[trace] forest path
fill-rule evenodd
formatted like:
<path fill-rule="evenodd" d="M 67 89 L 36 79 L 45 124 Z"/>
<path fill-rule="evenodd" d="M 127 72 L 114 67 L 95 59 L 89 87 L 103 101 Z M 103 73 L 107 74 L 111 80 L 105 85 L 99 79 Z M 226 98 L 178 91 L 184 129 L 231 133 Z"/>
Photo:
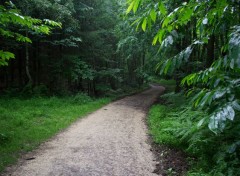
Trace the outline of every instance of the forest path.
<path fill-rule="evenodd" d="M 153 154 L 150 150 L 151 146 L 147 142 L 148 138 L 145 118 L 149 107 L 164 90 L 162 86 L 152 86 L 150 89 L 139 94 L 127 97 L 112 103 L 87 116 L 87 117 L 76 122 L 67 129 L 41 145 L 36 151 L 29 153 L 21 159 L 17 165 L 9 168 L 5 175 L 20 176 L 106 176 L 154 176 L 155 163 Z"/>

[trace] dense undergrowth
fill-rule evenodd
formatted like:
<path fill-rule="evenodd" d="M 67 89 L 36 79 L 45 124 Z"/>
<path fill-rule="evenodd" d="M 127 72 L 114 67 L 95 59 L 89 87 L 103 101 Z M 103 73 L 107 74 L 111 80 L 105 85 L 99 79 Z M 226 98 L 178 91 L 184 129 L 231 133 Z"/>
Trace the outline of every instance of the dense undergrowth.
<path fill-rule="evenodd" d="M 154 141 L 158 144 L 162 144 L 183 150 L 188 154 L 190 169 L 187 174 L 190 176 L 208 176 L 226 176 L 224 175 L 233 176 L 240 175 L 240 162 L 239 160 L 240 156 L 239 143 L 240 145 L 239 136 L 239 126 L 233 127 L 229 124 L 226 130 L 222 133 L 217 135 L 210 131 L 207 125 L 207 122 L 200 122 L 201 118 L 207 115 L 201 111 L 193 109 L 189 98 L 188 100 L 185 95 L 181 93 L 177 94 L 169 93 L 162 96 L 162 103 L 153 106 L 149 113 L 149 119 L 150 133 L 152 134 Z M 203 123 L 201 127 L 199 123 Z"/>

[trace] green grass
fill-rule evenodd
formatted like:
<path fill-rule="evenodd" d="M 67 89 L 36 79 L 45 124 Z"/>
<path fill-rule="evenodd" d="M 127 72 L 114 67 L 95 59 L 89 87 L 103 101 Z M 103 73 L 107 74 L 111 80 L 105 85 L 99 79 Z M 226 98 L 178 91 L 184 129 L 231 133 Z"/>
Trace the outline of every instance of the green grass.
<path fill-rule="evenodd" d="M 176 139 L 167 129 L 170 127 L 175 126 L 179 126 L 179 122 L 175 121 L 170 118 L 166 118 L 168 117 L 168 112 L 171 111 L 171 108 L 166 107 L 168 106 L 160 105 L 155 105 L 150 109 L 149 116 L 150 132 L 153 137 L 154 141 L 159 144 L 164 144 L 174 146 L 178 145 L 179 142 Z"/>
<path fill-rule="evenodd" d="M 31 150 L 38 146 L 38 145 L 58 132 L 63 129 L 67 127 L 72 123 L 78 119 L 83 117 L 89 113 L 98 109 L 112 100 L 109 98 L 104 98 L 93 100 L 86 96 L 80 94 L 74 97 L 62 98 L 53 97 L 49 98 L 32 98 L 28 99 L 10 98 L 0 98 L 0 173 L 7 165 L 12 164 L 16 161 L 20 154 Z"/>
<path fill-rule="evenodd" d="M 223 133 L 217 135 L 208 129 L 208 120 L 206 119 L 200 127 L 198 124 L 202 119 L 208 116 L 207 114 L 200 110 L 193 109 L 191 103 L 190 99 L 188 99 L 182 94 L 169 93 L 162 96 L 163 103 L 152 106 L 149 112 L 148 124 L 149 124 L 150 133 L 157 144 L 162 144 L 185 151 L 188 155 L 190 168 L 187 174 L 189 176 L 218 176 L 227 175 L 231 176 L 240 175 L 239 162 L 240 164 L 240 148 L 239 131 L 240 127 L 238 126 L 234 128 L 229 125 Z M 234 123 L 239 123 L 238 118 Z"/>
<path fill-rule="evenodd" d="M 197 161 L 190 160 L 189 165 L 190 163 L 191 168 L 187 174 L 192 176 L 196 175 L 207 175 L 202 173 L 201 169 L 209 167 L 207 162 L 206 157 L 200 158 L 201 155 L 204 151 L 204 146 L 206 150 L 206 146 L 202 144 L 201 138 L 197 139 L 198 135 L 198 129 L 197 125 L 202 116 L 204 118 L 204 113 L 200 111 L 193 110 L 189 104 L 189 100 L 182 94 L 169 93 L 162 96 L 165 101 L 164 103 L 152 106 L 149 112 L 149 116 L 148 121 L 150 133 L 152 136 L 155 143 L 179 149 L 185 151 L 188 155 L 194 157 L 201 159 Z M 191 140 L 195 138 L 196 140 Z"/>
<path fill-rule="evenodd" d="M 173 133 L 172 129 L 173 127 L 176 129 L 180 127 L 182 125 L 180 120 L 178 120 L 179 113 L 184 109 L 182 107 L 181 109 L 181 105 L 185 100 L 185 98 L 181 96 L 182 97 L 175 96 L 172 92 L 171 96 L 168 96 L 167 104 L 159 104 L 152 106 L 149 112 L 149 116 L 148 121 L 150 128 L 150 132 L 153 137 L 153 139 L 156 143 L 163 144 L 170 146 L 176 146 L 180 147 L 180 142 L 177 138 Z M 171 100 L 175 102 L 173 104 Z"/>

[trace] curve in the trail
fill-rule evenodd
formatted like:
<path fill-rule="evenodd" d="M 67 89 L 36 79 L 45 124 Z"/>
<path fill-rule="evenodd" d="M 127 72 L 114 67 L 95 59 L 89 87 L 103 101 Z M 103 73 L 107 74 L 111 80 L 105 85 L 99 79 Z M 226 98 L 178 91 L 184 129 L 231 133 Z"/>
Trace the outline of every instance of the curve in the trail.
<path fill-rule="evenodd" d="M 85 118 L 76 122 L 63 132 L 59 133 L 57 136 L 41 145 L 36 151 L 27 154 L 34 159 L 28 160 L 21 159 L 16 166 L 11 167 L 4 175 L 21 176 L 107 176 L 154 176 L 153 170 L 154 172 L 155 165 L 153 153 L 149 150 L 151 146 L 147 143 L 148 136 L 145 121 L 146 114 L 149 107 L 164 90 L 164 88 L 159 86 L 152 86 L 152 88 L 139 94 L 127 97 L 112 103 L 89 115 Z"/>

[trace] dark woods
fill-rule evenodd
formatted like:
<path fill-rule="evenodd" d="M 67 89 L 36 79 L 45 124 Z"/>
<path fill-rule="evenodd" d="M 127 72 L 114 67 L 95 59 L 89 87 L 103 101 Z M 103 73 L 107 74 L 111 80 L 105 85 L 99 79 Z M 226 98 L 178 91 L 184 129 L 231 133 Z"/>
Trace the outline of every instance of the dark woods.
<path fill-rule="evenodd" d="M 8 66 L 2 66 L 0 69 L 0 91 L 6 90 L 29 93 L 64 94 L 82 91 L 92 95 L 100 95 L 112 90 L 116 90 L 124 85 L 138 86 L 143 83 L 142 77 L 137 76 L 136 69 L 141 66 L 141 58 L 137 58 L 126 60 L 121 52 L 117 52 L 117 47 L 119 35 L 116 31 L 116 26 L 120 20 L 119 11 L 119 4 L 115 1 L 102 1 L 96 0 L 90 1 L 66 0 L 58 1 L 46 0 L 42 1 L 38 0 L 11 1 L 20 11 L 20 15 L 41 19 L 48 19 L 62 23 L 62 28 L 52 28 L 50 35 L 40 34 L 32 30 L 27 29 L 21 25 L 8 25 L 0 24 L 0 28 L 6 28 L 10 31 L 14 31 L 30 38 L 32 43 L 19 42 L 10 37 L 1 37 L 0 43 L 0 47 L 15 54 L 15 59 L 11 59 Z M 5 8 L 10 8 L 8 4 Z"/>

